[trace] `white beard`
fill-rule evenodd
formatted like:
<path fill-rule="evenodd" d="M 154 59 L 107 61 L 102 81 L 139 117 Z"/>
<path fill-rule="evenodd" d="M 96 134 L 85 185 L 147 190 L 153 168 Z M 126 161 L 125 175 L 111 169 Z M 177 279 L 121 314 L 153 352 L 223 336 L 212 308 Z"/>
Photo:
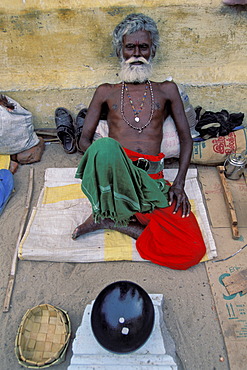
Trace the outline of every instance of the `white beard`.
<path fill-rule="evenodd" d="M 152 65 L 151 60 L 147 61 L 146 59 L 142 58 L 131 58 L 127 60 L 121 60 L 121 70 L 119 74 L 121 80 L 130 83 L 139 82 L 137 83 L 142 83 L 148 80 L 150 77 L 152 73 Z M 135 61 L 140 61 L 144 63 L 140 65 L 132 65 L 130 64 Z"/>

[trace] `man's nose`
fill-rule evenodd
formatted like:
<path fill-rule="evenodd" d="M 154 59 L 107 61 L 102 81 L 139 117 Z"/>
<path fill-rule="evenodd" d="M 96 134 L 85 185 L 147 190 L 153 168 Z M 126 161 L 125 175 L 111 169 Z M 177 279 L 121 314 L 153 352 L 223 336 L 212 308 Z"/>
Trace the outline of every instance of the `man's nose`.
<path fill-rule="evenodd" d="M 137 44 L 134 48 L 134 55 L 135 57 L 139 57 L 140 55 L 140 49 L 138 45 Z"/>

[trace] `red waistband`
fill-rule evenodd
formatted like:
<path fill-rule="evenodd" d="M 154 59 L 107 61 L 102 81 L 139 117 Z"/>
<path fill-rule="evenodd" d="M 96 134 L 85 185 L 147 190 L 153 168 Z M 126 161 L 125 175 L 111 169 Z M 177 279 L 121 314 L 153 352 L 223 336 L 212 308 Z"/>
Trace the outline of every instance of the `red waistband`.
<path fill-rule="evenodd" d="M 156 161 L 160 161 L 161 159 L 165 157 L 166 156 L 162 153 L 157 154 L 159 155 L 150 155 L 144 154 L 137 152 L 131 150 L 126 148 L 123 148 L 128 157 L 132 160 L 137 160 L 139 158 L 144 158 L 154 162 Z"/>
<path fill-rule="evenodd" d="M 128 157 L 133 161 L 135 161 L 139 158 L 144 158 L 154 162 L 157 161 L 157 162 L 166 156 L 162 153 L 157 154 L 159 155 L 149 155 L 140 153 L 130 150 L 126 148 L 123 148 Z M 149 174 L 150 177 L 154 179 L 159 179 L 164 177 L 163 175 L 163 171 L 158 172 L 160 173 L 153 174 Z"/>

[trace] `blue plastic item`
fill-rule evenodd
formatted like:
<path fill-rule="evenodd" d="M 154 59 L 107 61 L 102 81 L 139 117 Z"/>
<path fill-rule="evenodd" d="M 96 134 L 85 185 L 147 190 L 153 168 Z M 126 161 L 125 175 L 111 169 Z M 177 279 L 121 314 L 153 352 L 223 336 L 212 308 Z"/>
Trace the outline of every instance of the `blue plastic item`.
<path fill-rule="evenodd" d="M 13 175 L 9 170 L 5 169 L 0 169 L 0 215 L 1 215 L 11 195 L 14 188 L 14 180 Z"/>

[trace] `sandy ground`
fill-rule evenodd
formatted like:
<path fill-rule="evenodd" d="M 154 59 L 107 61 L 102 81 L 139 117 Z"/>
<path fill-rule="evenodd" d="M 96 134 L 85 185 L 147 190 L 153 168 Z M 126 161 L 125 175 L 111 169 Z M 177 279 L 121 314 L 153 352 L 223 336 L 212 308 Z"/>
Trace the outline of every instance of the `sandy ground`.
<path fill-rule="evenodd" d="M 72 323 L 72 337 L 65 362 L 55 367 L 62 370 L 67 369 L 72 354 L 71 345 L 77 329 L 80 324 L 85 307 L 91 302 L 106 285 L 118 280 L 130 280 L 140 285 L 149 293 L 156 293 L 163 294 L 165 302 L 163 309 L 165 322 L 175 342 L 177 352 L 184 369 L 195 370 L 229 369 L 226 351 L 204 263 L 198 265 L 186 271 L 176 271 L 147 262 L 115 262 L 78 264 L 74 263 L 61 263 L 26 261 L 19 261 L 14 289 L 9 312 L 3 313 L 1 309 L 0 328 L 0 370 L 15 370 L 23 368 L 18 364 L 14 351 L 14 343 L 19 323 L 27 310 L 41 303 L 48 303 L 62 308 L 68 312 Z M 17 173 L 14 175 L 16 192 L 10 200 L 0 219 L 1 224 L 0 239 L 0 259 L 1 263 L 0 280 L 1 305 L 3 305 L 13 255 L 20 228 L 20 224 L 24 209 L 28 183 L 30 165 L 19 166 Z M 34 190 L 31 207 L 35 206 L 43 183 L 45 169 L 49 167 L 76 167 L 80 158 L 79 154 L 66 155 L 60 143 L 46 146 L 41 162 L 32 165 L 34 169 Z M 221 356 L 225 358 L 224 362 L 218 361 Z"/>

